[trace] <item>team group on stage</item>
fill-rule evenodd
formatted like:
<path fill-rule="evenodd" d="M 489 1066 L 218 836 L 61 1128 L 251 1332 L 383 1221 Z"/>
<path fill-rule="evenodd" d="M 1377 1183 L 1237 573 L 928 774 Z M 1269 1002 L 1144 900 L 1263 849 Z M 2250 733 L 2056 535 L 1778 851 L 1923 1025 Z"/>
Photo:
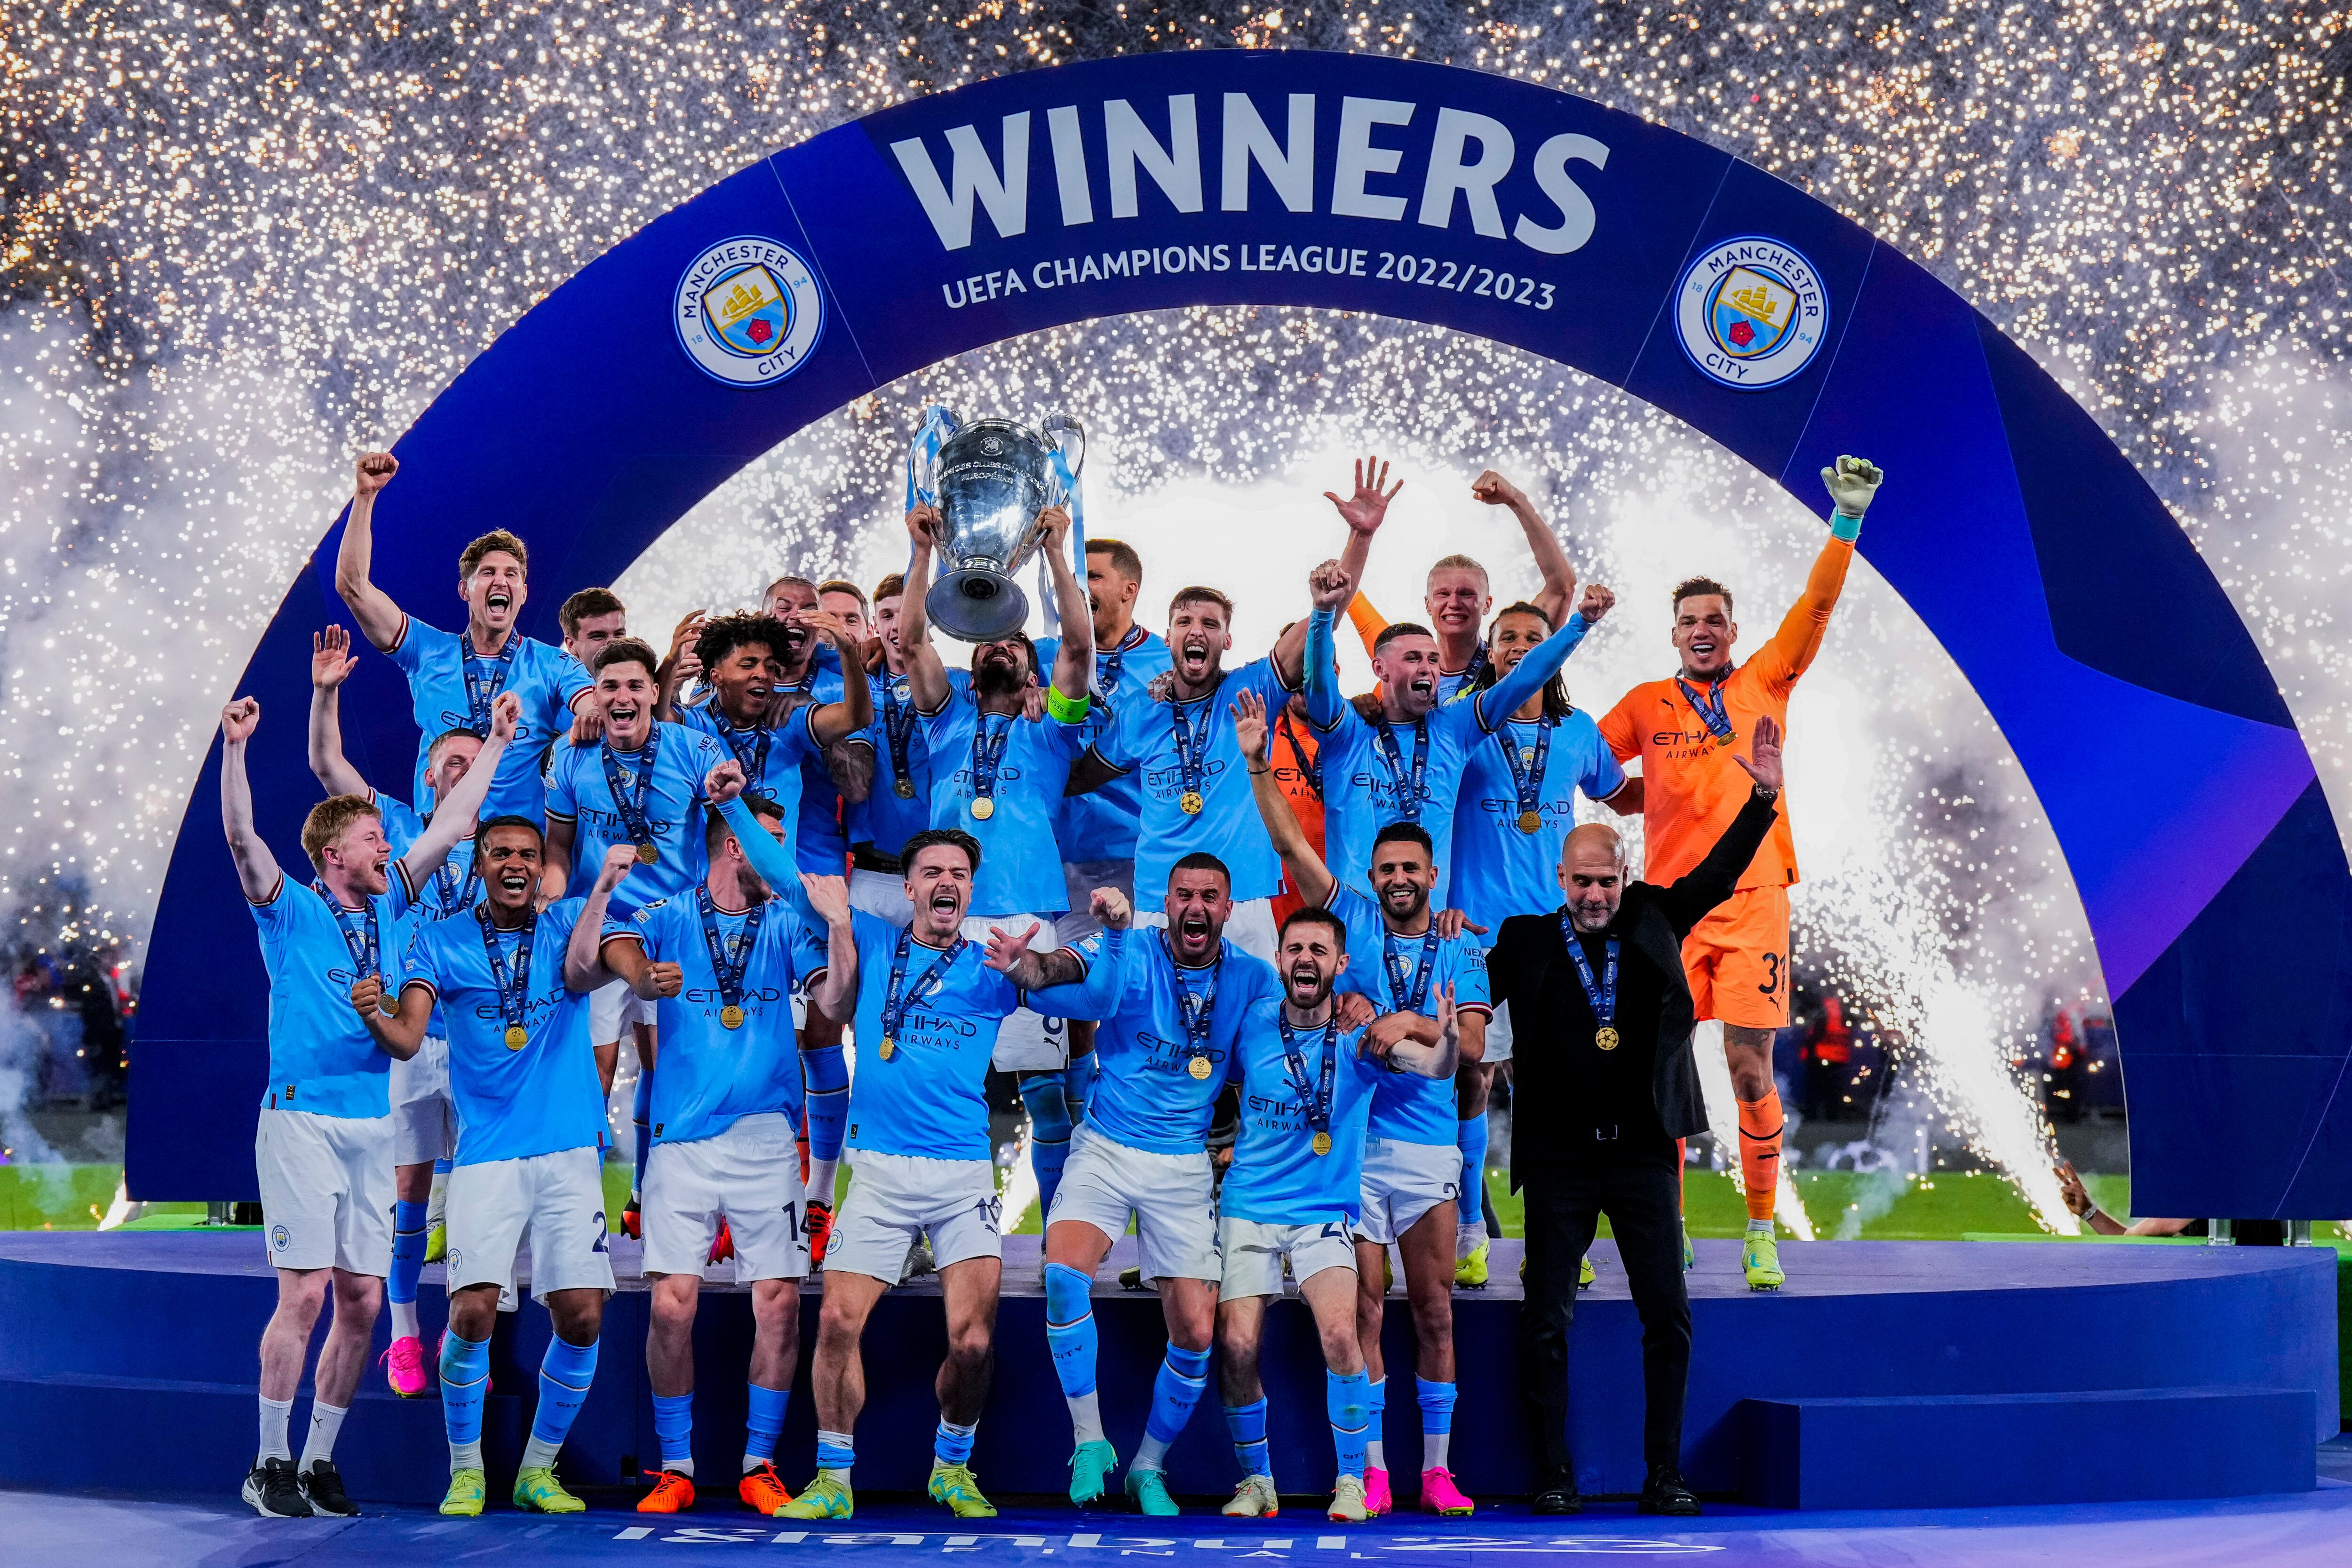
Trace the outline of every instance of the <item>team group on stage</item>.
<path fill-rule="evenodd" d="M 245 763 L 258 704 L 223 710 L 222 815 L 270 975 L 269 1073 L 255 1151 L 279 1302 L 261 1342 L 260 1447 L 243 1494 L 266 1516 L 355 1513 L 331 1457 L 388 1294 L 394 1391 L 428 1393 L 415 1291 L 429 1252 L 446 1262 L 447 1328 L 434 1356 L 451 1455 L 445 1515 L 482 1511 L 489 1339 L 521 1276 L 553 1324 L 513 1503 L 551 1514 L 582 1510 L 553 1463 L 595 1374 L 610 1263 L 605 1108 L 625 1039 L 637 1057 L 636 1176 L 622 1225 L 642 1239 L 653 1305 L 646 1356 L 662 1458 L 642 1512 L 693 1506 L 693 1324 L 705 1268 L 730 1259 L 756 1323 L 738 1496 L 762 1514 L 849 1519 L 866 1318 L 911 1269 L 937 1269 L 947 1324 L 929 1495 L 963 1519 L 993 1515 L 969 1463 L 992 1369 L 1003 1221 L 984 1087 L 991 1068 L 1018 1075 L 1043 1211 L 1046 1337 L 1072 1422 L 1071 1501 L 1087 1505 L 1119 1485 L 1144 1514 L 1175 1514 L 1162 1463 L 1214 1374 L 1241 1475 L 1226 1515 L 1277 1511 L 1258 1352 L 1267 1302 L 1293 1280 L 1319 1332 L 1338 1474 L 1328 1517 L 1360 1521 L 1411 1490 L 1430 1512 L 1472 1512 L 1448 1458 L 1455 1396 L 1452 1290 L 1486 1283 L 1486 1092 L 1496 1063 L 1515 1059 L 1511 1184 L 1526 1192 L 1527 1258 L 1519 1347 L 1541 1512 L 1580 1507 L 1566 1436 L 1568 1328 L 1599 1215 L 1608 1214 L 1644 1327 L 1646 1510 L 1697 1512 L 1677 1465 L 1690 1338 L 1679 1142 L 1705 1129 L 1690 1043 L 1695 1020 L 1720 1019 L 1738 1101 L 1750 1288 L 1783 1283 L 1771 1223 L 1781 1126 L 1769 1050 L 1787 1015 L 1791 837 L 1779 786 L 1787 699 L 1819 648 L 1880 473 L 1848 457 L 1822 473 L 1835 510 L 1801 598 L 1754 657 L 1737 661 L 1733 593 L 1700 576 L 1674 590 L 1674 674 L 1633 688 L 1600 719 L 1570 703 L 1560 669 L 1613 599 L 1579 579 L 1544 518 L 1491 470 L 1472 489 L 1520 521 L 1543 588 L 1496 611 L 1479 563 L 1450 554 L 1428 571 L 1425 624 L 1383 622 L 1356 590 L 1396 486 L 1372 459 L 1335 503 L 1345 540 L 1269 654 L 1233 664 L 1230 598 L 1205 585 L 1173 594 L 1162 637 L 1137 624 L 1145 564 L 1127 543 L 1093 537 L 1074 563 L 1063 510 L 1038 514 L 1062 637 L 990 641 L 950 669 L 925 624 L 941 521 L 925 503 L 908 511 L 909 565 L 874 587 L 782 576 L 752 612 L 688 617 L 663 651 L 628 634 L 624 605 L 601 587 L 565 601 L 560 648 L 519 635 L 530 559 L 514 534 L 485 533 L 457 562 L 466 625 L 453 633 L 416 620 L 371 582 L 375 503 L 398 463 L 361 457 L 336 581 L 361 634 L 406 674 L 422 742 L 413 779 L 379 790 L 344 759 L 338 700 L 357 658 L 340 626 L 317 637 L 308 749 L 327 795 L 301 825 L 311 877 L 296 889 L 257 831 Z M 1096 1394 L 1095 1276 L 1130 1219 L 1169 1332 L 1142 1431 L 1112 1433 Z M 1391 1462 L 1380 1330 L 1391 1247 L 1410 1305 L 1422 1454 Z M 817 1427 L 813 1479 L 790 1491 L 776 1453 L 800 1354 L 800 1280 L 822 1268 L 824 1291 L 809 1379 Z M 1342 695 L 1334 641 L 1344 618 L 1370 649 L 1377 689 Z M 1645 880 L 1612 827 L 1577 824 L 1577 795 L 1645 822 Z M 289 1425 L 313 1331 L 333 1297 L 299 1458 Z M 1238 1125 L 1227 1165 L 1209 1151 L 1219 1118 Z"/>

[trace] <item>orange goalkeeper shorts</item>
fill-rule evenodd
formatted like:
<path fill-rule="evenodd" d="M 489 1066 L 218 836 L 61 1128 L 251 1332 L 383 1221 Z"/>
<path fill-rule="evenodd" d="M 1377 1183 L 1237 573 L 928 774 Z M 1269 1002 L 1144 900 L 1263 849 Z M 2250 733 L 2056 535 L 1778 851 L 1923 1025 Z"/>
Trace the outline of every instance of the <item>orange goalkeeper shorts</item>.
<path fill-rule="evenodd" d="M 1783 1028 L 1789 1022 L 1790 904 L 1785 884 L 1740 889 L 1693 929 L 1683 944 L 1682 957 L 1698 1020 L 1717 1019 L 1732 1026 L 1767 1029 Z"/>

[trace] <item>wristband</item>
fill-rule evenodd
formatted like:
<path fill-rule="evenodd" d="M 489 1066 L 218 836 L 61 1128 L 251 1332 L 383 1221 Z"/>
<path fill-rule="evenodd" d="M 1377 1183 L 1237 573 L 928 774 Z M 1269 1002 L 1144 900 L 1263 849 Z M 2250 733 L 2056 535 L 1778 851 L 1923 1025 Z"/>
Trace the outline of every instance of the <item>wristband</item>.
<path fill-rule="evenodd" d="M 1064 723 L 1077 723 L 1085 721 L 1089 710 L 1089 696 L 1082 696 L 1074 699 L 1065 696 L 1058 689 L 1048 686 L 1046 696 L 1046 708 L 1051 717 Z"/>
<path fill-rule="evenodd" d="M 1831 531 L 1834 537 L 1849 543 L 1854 542 L 1858 537 L 1864 519 L 1860 514 L 1848 514 L 1840 509 L 1833 511 L 1831 522 Z"/>

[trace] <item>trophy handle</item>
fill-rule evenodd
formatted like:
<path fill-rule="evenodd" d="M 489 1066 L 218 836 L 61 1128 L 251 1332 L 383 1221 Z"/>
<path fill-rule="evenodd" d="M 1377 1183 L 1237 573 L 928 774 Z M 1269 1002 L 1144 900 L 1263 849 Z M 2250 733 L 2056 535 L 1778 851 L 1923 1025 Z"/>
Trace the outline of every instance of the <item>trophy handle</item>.
<path fill-rule="evenodd" d="M 1062 459 L 1059 466 L 1066 470 L 1067 481 L 1064 493 L 1056 499 L 1055 504 L 1069 505 L 1087 458 L 1087 439 L 1084 426 L 1075 415 L 1055 414 L 1045 419 L 1042 432 L 1053 442 L 1053 448 Z M 1075 446 L 1075 457 L 1070 456 Z"/>
<path fill-rule="evenodd" d="M 961 421 L 944 405 L 929 405 L 921 422 L 910 441 L 906 464 L 906 510 L 911 511 L 918 502 L 938 505 L 937 466 L 940 452 L 946 440 L 961 427 Z"/>

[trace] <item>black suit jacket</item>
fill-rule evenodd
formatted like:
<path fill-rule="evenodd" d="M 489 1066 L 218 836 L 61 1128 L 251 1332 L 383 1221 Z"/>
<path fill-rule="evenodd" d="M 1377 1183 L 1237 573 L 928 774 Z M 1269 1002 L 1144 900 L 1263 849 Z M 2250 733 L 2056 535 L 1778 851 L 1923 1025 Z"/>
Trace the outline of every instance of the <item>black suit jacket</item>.
<path fill-rule="evenodd" d="M 1664 976 L 1664 996 L 1655 1019 L 1618 1018 L 1620 1030 L 1654 1030 L 1653 1089 L 1656 1115 L 1668 1138 L 1687 1138 L 1708 1128 L 1691 1045 L 1696 1013 L 1680 959 L 1683 941 L 1696 923 L 1729 897 L 1774 824 L 1778 799 L 1752 795 L 1704 861 L 1669 887 L 1636 881 L 1626 886 L 1611 931 Z M 1546 986 L 1561 974 L 1579 1024 L 1586 1019 L 1581 985 L 1567 955 L 1558 911 L 1507 918 L 1487 960 L 1493 999 L 1510 1004 L 1516 1060 L 1555 1048 L 1569 1022 L 1561 1017 L 1558 994 L 1547 1005 Z M 1549 1075 L 1538 1073 L 1515 1083 L 1512 1188 L 1521 1185 L 1520 1149 L 1534 1152 L 1550 1138 L 1559 1107 L 1546 1104 Z"/>

